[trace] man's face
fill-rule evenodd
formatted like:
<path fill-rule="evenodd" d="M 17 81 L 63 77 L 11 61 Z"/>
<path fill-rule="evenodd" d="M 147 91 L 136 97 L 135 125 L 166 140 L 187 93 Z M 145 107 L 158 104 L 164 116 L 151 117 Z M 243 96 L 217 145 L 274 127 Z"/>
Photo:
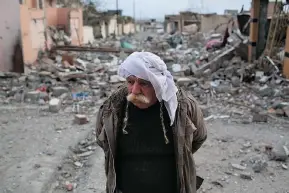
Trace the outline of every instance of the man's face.
<path fill-rule="evenodd" d="M 144 109 L 149 107 L 157 102 L 157 97 L 156 97 L 154 89 L 151 83 L 145 80 L 137 78 L 138 77 L 133 76 L 129 76 L 127 79 L 128 89 L 129 95 L 127 96 L 127 100 L 131 102 L 136 106 L 141 109 Z"/>

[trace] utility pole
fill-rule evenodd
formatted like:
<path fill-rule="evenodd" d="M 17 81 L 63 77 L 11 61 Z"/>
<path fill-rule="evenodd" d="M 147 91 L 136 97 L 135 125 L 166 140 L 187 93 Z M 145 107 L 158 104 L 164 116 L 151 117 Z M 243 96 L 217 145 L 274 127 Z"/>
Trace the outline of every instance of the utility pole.
<path fill-rule="evenodd" d="M 119 9 L 118 0 L 116 0 L 116 11 L 117 15 L 116 18 L 117 22 L 116 23 L 116 27 L 117 33 L 115 33 L 115 35 L 119 33 L 118 25 L 119 15 Z"/>
<path fill-rule="evenodd" d="M 135 0 L 133 0 L 133 12 L 134 26 L 134 33 L 136 33 L 136 23 L 135 10 Z"/>

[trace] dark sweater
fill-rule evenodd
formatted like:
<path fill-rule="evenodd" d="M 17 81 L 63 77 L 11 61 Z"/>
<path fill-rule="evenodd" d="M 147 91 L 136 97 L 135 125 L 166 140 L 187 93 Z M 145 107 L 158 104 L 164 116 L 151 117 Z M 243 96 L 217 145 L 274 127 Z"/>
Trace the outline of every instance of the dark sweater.
<path fill-rule="evenodd" d="M 164 116 L 164 121 L 167 131 L 167 136 L 170 142 L 169 144 L 165 144 L 165 141 L 161 124 L 160 115 L 160 102 L 146 109 L 139 109 L 135 106 L 131 104 L 129 106 L 129 117 L 127 127 L 128 134 L 124 134 L 121 130 L 118 135 L 116 167 L 117 181 L 117 188 L 124 193 L 177 193 L 177 173 L 172 130 L 168 114 L 164 106 L 163 110 Z"/>

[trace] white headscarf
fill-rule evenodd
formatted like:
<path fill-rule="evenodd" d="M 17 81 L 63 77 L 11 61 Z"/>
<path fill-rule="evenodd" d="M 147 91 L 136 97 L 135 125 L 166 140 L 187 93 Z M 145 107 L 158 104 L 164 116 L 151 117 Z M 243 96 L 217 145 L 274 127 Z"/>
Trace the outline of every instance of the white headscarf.
<path fill-rule="evenodd" d="M 176 94 L 178 90 L 174 82 L 173 78 L 171 74 L 167 69 L 167 67 L 163 60 L 158 56 L 152 53 L 148 52 L 134 52 L 126 58 L 126 59 L 120 66 L 118 72 L 119 76 L 126 78 L 132 75 L 150 82 L 154 88 L 157 98 L 159 102 L 164 101 L 165 106 L 168 112 L 170 118 L 171 126 L 174 122 L 176 111 L 178 105 L 177 98 Z"/>

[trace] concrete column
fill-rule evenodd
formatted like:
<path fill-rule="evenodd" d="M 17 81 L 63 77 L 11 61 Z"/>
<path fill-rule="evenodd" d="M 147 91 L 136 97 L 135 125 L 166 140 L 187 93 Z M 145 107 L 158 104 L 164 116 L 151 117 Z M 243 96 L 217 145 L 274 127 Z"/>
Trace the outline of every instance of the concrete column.
<path fill-rule="evenodd" d="M 258 34 L 257 44 L 256 51 L 256 58 L 259 58 L 262 54 L 266 46 L 266 41 L 267 41 L 266 37 L 267 29 L 266 27 L 267 23 L 267 15 L 268 5 L 269 1 L 267 0 L 260 0 L 259 22 L 258 25 L 259 25 Z"/>
<path fill-rule="evenodd" d="M 283 71 L 283 75 L 287 78 L 289 78 L 289 25 L 287 28 L 286 38 L 285 49 L 284 56 Z"/>
<path fill-rule="evenodd" d="M 250 32 L 250 43 L 248 49 L 248 61 L 250 62 L 256 59 L 256 49 L 258 37 L 258 30 L 259 24 L 258 26 L 259 16 L 260 4 L 260 0 L 252 0 L 251 7 L 251 15 Z"/>

